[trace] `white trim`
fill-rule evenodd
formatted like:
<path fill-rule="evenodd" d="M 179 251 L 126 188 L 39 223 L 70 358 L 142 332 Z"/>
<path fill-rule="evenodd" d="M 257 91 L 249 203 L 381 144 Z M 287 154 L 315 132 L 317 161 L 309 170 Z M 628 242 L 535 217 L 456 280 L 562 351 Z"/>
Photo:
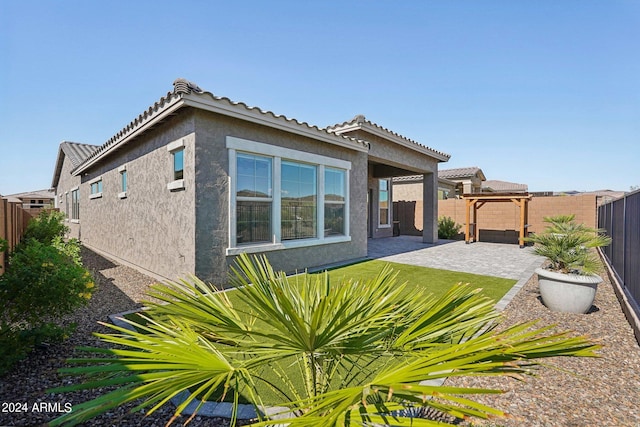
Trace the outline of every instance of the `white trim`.
<path fill-rule="evenodd" d="M 451 155 L 443 153 L 417 142 L 405 138 L 387 130 L 382 129 L 375 125 L 366 122 L 362 123 L 355 123 L 343 126 L 339 126 L 333 127 L 330 131 L 340 135 L 347 132 L 357 130 L 364 130 L 374 135 L 393 142 L 397 144 L 429 156 L 441 162 L 446 162 L 450 159 Z"/>
<path fill-rule="evenodd" d="M 86 183 L 90 186 L 92 184 L 102 180 L 102 176 L 101 175 L 97 177 L 92 179 Z"/>
<path fill-rule="evenodd" d="M 122 199 L 127 198 L 127 192 L 126 191 L 118 193 L 118 198 Z"/>
<path fill-rule="evenodd" d="M 184 148 L 185 146 L 185 137 L 181 137 L 180 139 L 173 141 L 168 144 L 167 145 L 167 151 L 172 152 L 177 151 Z"/>
<path fill-rule="evenodd" d="M 79 190 L 79 186 L 77 186 L 72 188 L 68 191 L 70 192 L 74 192 L 73 191 Z"/>
<path fill-rule="evenodd" d="M 230 136 L 226 136 L 226 148 L 249 152 L 257 154 L 275 157 L 280 157 L 286 160 L 292 160 L 306 163 L 322 165 L 349 170 L 351 169 L 351 162 L 321 155 L 291 149 Z"/>
<path fill-rule="evenodd" d="M 228 226 L 229 238 L 228 245 L 231 246 L 231 244 L 236 245 L 237 238 L 236 219 L 237 221 L 236 214 L 237 209 L 236 200 L 236 196 L 237 191 L 236 187 L 237 163 L 236 165 L 237 158 L 235 149 L 228 149 L 229 169 L 229 194 L 228 217 Z"/>
<path fill-rule="evenodd" d="M 71 223 L 78 224 L 80 223 L 80 220 L 78 219 L 71 219 L 69 220 Z"/>
<path fill-rule="evenodd" d="M 254 253 L 292 248 L 313 246 L 352 241 L 349 233 L 350 177 L 351 162 L 343 160 L 266 144 L 234 137 L 226 136 L 226 145 L 228 149 L 229 167 L 229 222 L 229 246 L 226 250 L 226 255 L 236 255 L 240 253 Z M 316 216 L 317 224 L 316 237 L 307 239 L 282 240 L 281 231 L 281 169 L 283 160 L 287 160 L 312 165 L 316 168 L 316 182 L 317 200 Z M 271 185 L 273 189 L 271 198 L 236 197 L 237 155 L 238 151 L 251 153 L 262 156 L 269 156 L 272 160 L 272 180 Z M 236 202 L 245 200 L 272 202 L 272 242 L 241 245 L 237 245 L 237 233 Z M 345 175 L 345 214 L 344 235 L 324 236 L 324 191 L 325 167 L 330 167 L 344 171 Z"/>
<path fill-rule="evenodd" d="M 226 249 L 226 255 L 229 256 L 237 255 L 243 253 L 255 253 L 304 247 L 317 246 L 336 243 L 351 242 L 351 236 L 332 236 L 319 239 L 317 238 L 294 240 L 288 240 L 278 243 L 257 244 L 251 245 L 241 246 Z"/>
<path fill-rule="evenodd" d="M 121 173 L 122 173 L 122 172 L 127 170 L 127 165 L 126 163 L 124 164 L 119 167 L 118 168 L 118 172 Z"/>
<path fill-rule="evenodd" d="M 94 193 L 89 195 L 89 199 L 91 200 L 92 199 L 101 198 L 102 196 L 102 192 L 98 192 L 100 193 Z"/>
<path fill-rule="evenodd" d="M 385 178 L 379 178 L 378 181 L 377 192 L 377 205 L 378 229 L 384 229 L 392 227 L 392 212 L 391 191 L 391 179 Z M 380 214 L 381 207 L 380 192 L 380 181 L 387 181 L 387 191 L 386 189 L 387 197 L 387 216 L 388 224 L 382 224 Z"/>
<path fill-rule="evenodd" d="M 185 189 L 185 186 L 184 179 L 178 179 L 180 180 L 175 180 L 168 183 L 167 184 L 167 189 L 171 191 L 176 191 Z"/>

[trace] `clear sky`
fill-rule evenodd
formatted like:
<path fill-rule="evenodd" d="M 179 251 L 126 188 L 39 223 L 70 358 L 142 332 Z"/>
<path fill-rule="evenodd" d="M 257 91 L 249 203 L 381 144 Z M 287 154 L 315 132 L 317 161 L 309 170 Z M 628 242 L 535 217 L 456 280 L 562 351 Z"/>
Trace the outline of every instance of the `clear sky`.
<path fill-rule="evenodd" d="M 59 143 L 65 140 L 101 145 L 171 89 L 173 81 L 181 76 L 198 84 L 204 90 L 322 127 L 348 120 L 360 113 L 380 125 L 452 156 L 450 162 L 440 164 L 441 169 L 478 165 L 488 178 L 528 184 L 530 191 L 624 189 L 640 184 L 640 0 L 542 0 L 300 1 L 52 1 L 0 0 L 0 194 L 8 194 L 50 187 Z"/>

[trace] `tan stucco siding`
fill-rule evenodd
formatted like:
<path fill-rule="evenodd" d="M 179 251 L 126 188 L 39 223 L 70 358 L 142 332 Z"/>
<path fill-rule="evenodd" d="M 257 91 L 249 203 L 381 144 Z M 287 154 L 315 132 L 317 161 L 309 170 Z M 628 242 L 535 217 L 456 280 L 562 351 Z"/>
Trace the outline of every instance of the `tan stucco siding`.
<path fill-rule="evenodd" d="M 194 162 L 195 142 L 194 125 L 192 116 L 183 112 L 152 130 L 144 134 L 90 169 L 88 173 L 82 176 L 81 209 L 82 241 L 87 245 L 114 257 L 162 276 L 173 279 L 195 271 L 195 227 L 194 223 L 195 181 L 195 166 Z M 173 181 L 173 158 L 167 148 L 168 144 L 181 140 L 184 144 L 184 190 L 170 191 L 166 185 Z M 90 199 L 90 182 L 101 175 L 103 183 L 102 197 Z M 125 198 L 118 197 L 122 190 L 120 170 L 121 166 L 126 166 L 128 184 Z"/>

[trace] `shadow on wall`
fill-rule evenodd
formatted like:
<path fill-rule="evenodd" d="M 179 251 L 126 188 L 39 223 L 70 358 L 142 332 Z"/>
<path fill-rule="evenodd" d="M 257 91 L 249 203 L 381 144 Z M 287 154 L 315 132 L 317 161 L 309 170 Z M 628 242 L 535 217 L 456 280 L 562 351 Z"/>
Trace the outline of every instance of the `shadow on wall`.
<path fill-rule="evenodd" d="M 416 225 L 422 227 L 422 219 L 420 219 L 419 224 L 416 224 L 416 201 L 393 201 L 393 215 L 394 221 L 399 221 L 399 225 L 400 235 L 422 236 L 422 228 L 418 229 Z"/>

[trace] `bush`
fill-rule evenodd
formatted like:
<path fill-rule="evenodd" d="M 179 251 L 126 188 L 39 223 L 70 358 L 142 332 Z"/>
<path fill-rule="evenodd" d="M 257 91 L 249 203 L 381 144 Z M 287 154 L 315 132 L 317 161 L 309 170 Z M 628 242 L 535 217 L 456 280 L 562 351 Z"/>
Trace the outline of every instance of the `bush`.
<path fill-rule="evenodd" d="M 456 237 L 460 232 L 462 225 L 458 224 L 451 218 L 442 216 L 438 220 L 438 239 L 452 239 Z"/>
<path fill-rule="evenodd" d="M 38 216 L 30 220 L 25 231 L 24 240 L 33 239 L 45 244 L 50 245 L 55 238 L 58 237 L 62 238 L 67 233 L 69 229 L 64 223 L 64 214 L 61 212 L 50 210 L 42 210 Z"/>
<path fill-rule="evenodd" d="M 32 238 L 22 242 L 9 258 L 9 263 L 5 273 L 0 279 L 0 345 L 4 350 L 0 351 L 0 373 L 28 353 L 34 346 L 44 342 L 58 341 L 70 332 L 70 328 L 62 328 L 55 323 L 58 318 L 72 312 L 78 307 L 86 303 L 91 296 L 94 288 L 94 283 L 90 274 L 79 262 L 79 247 L 77 241 L 68 243 L 58 242 L 63 251 Z"/>
<path fill-rule="evenodd" d="M 0 281 L 0 298 L 3 302 L 2 310 L 8 315 L 10 319 L 26 321 L 31 324 L 38 323 L 46 316 L 58 317 L 72 312 L 75 308 L 83 304 L 90 298 L 94 284 L 90 275 L 85 269 L 59 250 L 52 246 L 46 245 L 34 239 L 30 239 L 21 246 L 20 250 L 15 252 L 10 256 L 8 269 Z"/>

